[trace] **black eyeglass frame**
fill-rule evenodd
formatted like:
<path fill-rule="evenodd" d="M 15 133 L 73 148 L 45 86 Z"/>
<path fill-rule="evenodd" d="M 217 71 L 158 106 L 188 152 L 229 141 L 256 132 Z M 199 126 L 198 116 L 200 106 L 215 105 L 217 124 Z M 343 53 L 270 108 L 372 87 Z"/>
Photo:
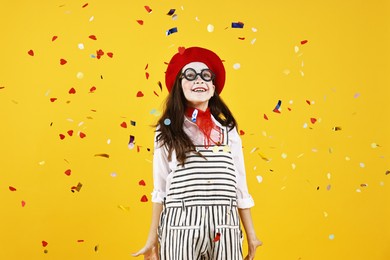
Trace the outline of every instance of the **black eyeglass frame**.
<path fill-rule="evenodd" d="M 182 73 L 180 78 L 184 78 L 188 80 L 188 81 L 192 81 L 196 80 L 196 79 L 199 75 L 204 81 L 209 82 L 214 80 L 215 78 L 215 74 L 209 69 L 202 69 L 200 73 L 198 73 L 194 70 L 196 69 L 188 68 Z M 188 78 L 186 74 L 187 71 L 192 71 L 194 74 L 195 75 L 193 79 L 192 78 Z M 205 79 L 203 75 L 203 74 L 205 71 L 210 73 L 211 77 L 210 79 Z"/>

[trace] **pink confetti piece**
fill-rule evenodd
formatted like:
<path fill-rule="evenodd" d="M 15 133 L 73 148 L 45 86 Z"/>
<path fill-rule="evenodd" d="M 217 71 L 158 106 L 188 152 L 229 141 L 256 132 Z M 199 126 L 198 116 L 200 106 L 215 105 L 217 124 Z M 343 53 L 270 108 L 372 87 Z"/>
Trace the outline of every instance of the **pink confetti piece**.
<path fill-rule="evenodd" d="M 59 36 L 53 36 L 52 38 L 52 42 L 56 40 L 58 37 Z"/>
<path fill-rule="evenodd" d="M 60 65 L 65 65 L 67 62 L 68 61 L 62 58 L 60 60 Z"/>
<path fill-rule="evenodd" d="M 15 188 L 11 186 L 9 186 L 9 190 L 13 192 L 16 191 L 16 188 Z"/>
<path fill-rule="evenodd" d="M 24 207 L 26 206 L 26 202 L 25 201 L 21 201 L 21 206 Z"/>
<path fill-rule="evenodd" d="M 136 20 L 138 24 L 143 25 L 144 23 L 144 21 L 142 20 Z"/>
<path fill-rule="evenodd" d="M 89 35 L 89 38 L 93 40 L 97 40 L 97 37 L 94 35 Z"/>
<path fill-rule="evenodd" d="M 72 87 L 68 92 L 70 94 L 75 94 L 76 92 L 75 88 Z"/>
<path fill-rule="evenodd" d="M 33 50 L 32 49 L 28 51 L 28 53 L 30 56 L 34 56 L 35 55 Z"/>
<path fill-rule="evenodd" d="M 144 95 L 142 91 L 138 91 L 136 96 L 139 97 L 143 97 Z"/>
<path fill-rule="evenodd" d="M 140 186 L 146 186 L 146 184 L 144 180 L 140 180 L 139 183 Z"/>

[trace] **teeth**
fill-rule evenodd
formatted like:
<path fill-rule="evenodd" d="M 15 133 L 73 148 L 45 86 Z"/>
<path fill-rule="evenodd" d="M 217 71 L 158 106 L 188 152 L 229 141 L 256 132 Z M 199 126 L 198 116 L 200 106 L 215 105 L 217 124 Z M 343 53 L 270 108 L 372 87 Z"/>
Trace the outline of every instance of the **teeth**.
<path fill-rule="evenodd" d="M 192 91 L 197 92 L 206 92 L 206 90 L 204 89 L 195 89 Z"/>

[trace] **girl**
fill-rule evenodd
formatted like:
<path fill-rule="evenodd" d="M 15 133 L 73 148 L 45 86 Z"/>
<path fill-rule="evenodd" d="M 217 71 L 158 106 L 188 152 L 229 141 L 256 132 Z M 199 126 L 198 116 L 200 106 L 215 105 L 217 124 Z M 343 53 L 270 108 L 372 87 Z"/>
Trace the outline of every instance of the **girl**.
<path fill-rule="evenodd" d="M 198 47 L 192 47 L 174 55 L 168 65 L 165 77 L 165 82 L 169 92 L 165 109 L 157 125 L 153 165 L 154 189 L 152 195 L 153 206 L 151 227 L 145 246 L 132 256 L 144 255 L 144 259 L 178 260 L 211 259 L 242 260 L 242 234 L 240 222 L 242 222 L 245 230 L 248 244 L 248 254 L 245 259 L 254 259 L 256 250 L 261 243 L 257 238 L 253 225 L 250 208 L 254 206 L 254 201 L 248 192 L 241 143 L 236 126 L 236 121 L 229 109 L 219 96 L 225 84 L 225 68 L 220 58 L 212 51 Z"/>

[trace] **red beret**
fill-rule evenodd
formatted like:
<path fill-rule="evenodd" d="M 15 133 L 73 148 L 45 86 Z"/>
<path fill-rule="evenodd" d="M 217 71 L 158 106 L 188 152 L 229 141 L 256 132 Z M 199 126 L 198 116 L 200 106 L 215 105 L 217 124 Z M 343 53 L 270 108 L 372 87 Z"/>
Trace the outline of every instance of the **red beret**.
<path fill-rule="evenodd" d="M 186 48 L 183 52 L 179 52 L 174 55 L 169 62 L 165 76 L 165 81 L 168 91 L 170 92 L 174 84 L 176 78 L 179 72 L 181 72 L 182 68 L 189 63 L 194 62 L 201 62 L 207 65 L 210 70 L 215 74 L 214 84 L 216 88 L 217 93 L 220 94 L 224 86 L 225 80 L 225 69 L 223 64 L 221 60 L 218 55 L 211 51 L 200 47 L 189 47 L 191 48 Z"/>

